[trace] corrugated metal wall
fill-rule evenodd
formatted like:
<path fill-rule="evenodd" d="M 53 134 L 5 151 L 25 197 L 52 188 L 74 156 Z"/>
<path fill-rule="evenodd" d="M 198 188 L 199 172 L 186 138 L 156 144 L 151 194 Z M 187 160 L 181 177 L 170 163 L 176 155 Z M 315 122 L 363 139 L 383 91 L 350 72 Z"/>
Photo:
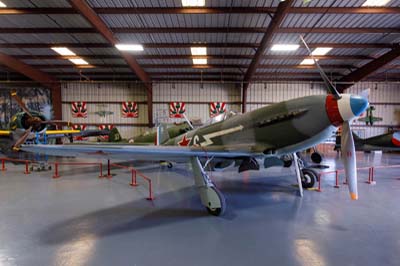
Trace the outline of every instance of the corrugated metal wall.
<path fill-rule="evenodd" d="M 146 90 L 142 84 L 130 83 L 104 83 L 70 82 L 62 85 L 62 105 L 63 119 L 78 124 L 89 124 L 87 129 L 96 129 L 97 127 L 91 124 L 113 124 L 117 126 L 120 131 L 121 135 L 125 138 L 131 137 L 140 134 L 146 130 L 147 127 L 135 125 L 120 125 L 123 124 L 144 124 L 148 123 L 147 114 L 147 105 L 144 103 L 138 104 L 139 114 L 139 118 L 123 118 L 121 114 L 121 102 L 126 101 L 146 102 Z M 71 111 L 71 101 L 87 101 L 88 114 L 87 118 L 73 118 Z M 100 111 L 110 111 L 114 113 L 103 117 L 97 114 L 95 114 Z"/>
<path fill-rule="evenodd" d="M 83 83 L 67 83 L 62 85 L 63 118 L 72 122 L 85 124 L 90 123 L 121 124 L 128 123 L 147 124 L 146 90 L 142 85 L 134 83 Z M 155 123 L 164 122 L 173 123 L 179 120 L 169 118 L 168 103 L 172 101 L 182 101 L 186 103 L 186 113 L 189 118 L 200 118 L 203 122 L 209 120 L 209 102 L 218 101 L 227 102 L 227 110 L 240 111 L 241 91 L 241 84 L 225 83 L 159 82 L 153 84 L 153 118 Z M 367 88 L 371 88 L 370 101 L 375 107 L 374 116 L 382 117 L 383 121 L 375 123 L 373 127 L 366 127 L 364 123 L 356 121 L 354 129 L 362 136 L 366 137 L 381 134 L 387 131 L 387 126 L 396 125 L 395 112 L 400 110 L 400 83 L 380 82 L 362 82 L 349 89 L 349 92 L 358 93 Z M 299 82 L 267 82 L 252 84 L 248 90 L 248 101 L 247 110 L 250 111 L 272 103 L 304 96 L 318 94 L 326 94 L 325 88 L 321 83 Z M 121 118 L 121 101 L 135 101 L 142 102 L 139 106 L 139 118 Z M 89 102 L 87 106 L 89 114 L 87 119 L 77 118 L 72 118 L 70 101 L 85 101 Z M 146 126 L 119 125 L 121 133 L 125 138 L 137 135 L 147 130 Z M 103 110 L 108 110 L 114 113 L 103 118 L 94 113 Z"/>
<path fill-rule="evenodd" d="M 236 84 L 223 84 L 219 83 L 215 84 L 209 83 L 159 83 L 153 85 L 153 100 L 155 103 L 153 107 L 153 118 L 155 123 L 162 122 L 179 122 L 179 120 L 169 118 L 169 102 L 180 101 L 186 103 L 186 115 L 190 118 L 199 118 L 204 122 L 210 119 L 209 114 L 209 102 L 227 102 L 227 111 L 240 111 L 241 107 L 241 87 Z"/>

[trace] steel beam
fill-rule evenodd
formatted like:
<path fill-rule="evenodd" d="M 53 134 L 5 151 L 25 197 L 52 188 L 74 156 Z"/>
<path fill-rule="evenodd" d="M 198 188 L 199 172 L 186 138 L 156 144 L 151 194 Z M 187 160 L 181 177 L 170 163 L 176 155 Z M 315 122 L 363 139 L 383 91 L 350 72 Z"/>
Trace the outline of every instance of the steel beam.
<path fill-rule="evenodd" d="M 279 29 L 281 23 L 284 19 L 288 11 L 292 4 L 293 0 L 285 0 L 287 1 L 280 2 L 277 8 L 277 12 L 275 13 L 268 26 L 262 39 L 259 47 L 256 52 L 254 57 L 244 77 L 244 82 L 242 92 L 242 113 L 245 113 L 246 111 L 247 91 L 249 86 L 249 82 L 256 71 L 256 70 L 259 65 L 261 60 L 264 53 L 271 41 L 275 32 Z"/>
<path fill-rule="evenodd" d="M 277 8 L 263 7 L 217 7 L 195 8 L 170 8 L 164 7 L 160 8 L 156 7 L 148 8 L 135 8 L 118 7 L 114 8 L 92 8 L 98 14 L 214 14 L 229 13 L 252 14 L 275 13 Z M 299 13 L 308 14 L 313 13 L 356 14 L 396 14 L 400 13 L 400 8 L 396 7 L 315 7 L 293 7 L 288 11 L 291 13 Z M 0 8 L 0 14 L 8 15 L 23 14 L 75 14 L 78 12 L 72 8 Z"/>
<path fill-rule="evenodd" d="M 251 55 L 233 55 L 235 54 L 219 55 L 193 56 L 189 54 L 187 55 L 136 55 L 135 58 L 138 59 L 169 59 L 174 60 L 199 58 L 216 59 L 251 59 L 254 57 Z M 314 56 L 314 58 L 322 60 L 330 59 L 331 60 L 371 60 L 376 58 L 364 55 L 325 55 L 323 56 Z M 47 55 L 10 55 L 18 59 L 43 60 L 64 60 L 76 57 L 71 56 Z M 269 59 L 273 59 L 280 60 L 284 59 L 291 60 L 296 60 L 311 59 L 311 57 L 304 55 L 263 55 L 262 58 Z M 121 56 L 117 55 L 101 54 L 94 55 L 83 55 L 78 57 L 85 59 L 121 59 Z"/>
<path fill-rule="evenodd" d="M 258 43 L 143 43 L 144 48 L 186 48 L 204 46 L 210 48 L 257 48 L 261 45 Z M 113 48 L 114 46 L 108 43 L 54 43 L 50 44 L 42 43 L 0 43 L 0 48 L 37 49 L 46 48 L 50 48 L 54 46 L 63 46 L 71 48 Z M 394 48 L 396 45 L 392 43 L 309 43 L 310 48 L 322 47 L 345 48 L 353 49 L 356 48 L 366 49 L 371 48 L 381 49 L 390 48 Z"/>
<path fill-rule="evenodd" d="M 140 34 L 163 33 L 226 33 L 228 29 L 230 33 L 242 33 L 247 34 L 266 33 L 268 28 L 260 27 L 181 27 L 152 27 L 134 28 L 115 27 L 107 29 L 110 33 L 123 34 Z M 293 33 L 297 34 L 302 33 L 347 33 L 352 34 L 375 33 L 400 33 L 400 28 L 377 28 L 367 27 L 345 28 L 328 28 L 324 27 L 320 28 L 311 28 L 303 27 L 295 28 L 291 27 L 289 28 L 281 28 L 274 30 L 278 33 Z M 0 34 L 46 34 L 50 33 L 55 34 L 61 34 L 98 33 L 99 31 L 95 28 L 61 28 L 57 27 L 45 28 L 0 28 Z M 107 40 L 111 40 L 107 30 L 104 34 L 100 32 Z M 79 0 L 71 0 L 75 2 Z M 97 19 L 94 23 L 98 23 Z"/>
<path fill-rule="evenodd" d="M 400 44 L 397 47 L 368 63 L 339 80 L 339 82 L 346 82 L 346 84 L 338 85 L 338 89 L 341 93 L 346 89 L 352 86 L 352 84 L 347 84 L 349 82 L 354 82 L 354 83 L 358 82 L 372 74 L 376 71 L 382 68 L 400 56 Z"/>

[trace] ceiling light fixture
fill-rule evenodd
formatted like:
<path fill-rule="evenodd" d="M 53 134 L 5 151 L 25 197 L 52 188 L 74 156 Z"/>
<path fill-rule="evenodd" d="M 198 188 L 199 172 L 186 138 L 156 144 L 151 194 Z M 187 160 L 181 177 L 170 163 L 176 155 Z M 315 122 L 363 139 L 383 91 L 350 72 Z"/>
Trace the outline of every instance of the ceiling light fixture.
<path fill-rule="evenodd" d="M 299 47 L 299 45 L 297 44 L 276 44 L 271 47 L 271 51 L 294 51 L 298 49 Z"/>
<path fill-rule="evenodd" d="M 1 0 L 0 3 L 0 8 L 5 8 L 6 6 Z"/>
<path fill-rule="evenodd" d="M 334 48 L 330 47 L 317 47 L 311 54 L 315 56 L 321 56 L 325 55 Z"/>
<path fill-rule="evenodd" d="M 191 47 L 191 51 L 192 55 L 196 56 L 201 55 L 207 55 L 207 47 Z"/>
<path fill-rule="evenodd" d="M 302 65 L 313 65 L 314 64 L 314 60 L 312 59 L 305 59 L 299 64 Z M 315 59 L 315 61 L 318 61 L 318 59 Z"/>
<path fill-rule="evenodd" d="M 196 7 L 205 6 L 205 0 L 182 0 L 182 6 L 185 7 Z"/>
<path fill-rule="evenodd" d="M 144 49 L 142 45 L 138 44 L 116 44 L 115 46 L 118 50 L 123 51 L 143 51 Z"/>
<path fill-rule="evenodd" d="M 52 50 L 63 56 L 76 56 L 76 54 L 69 49 L 65 47 L 51 47 Z"/>
<path fill-rule="evenodd" d="M 368 7 L 385 6 L 387 3 L 391 1 L 392 0 L 369 0 L 365 1 L 362 5 L 362 6 L 367 7 Z"/>
<path fill-rule="evenodd" d="M 193 58 L 193 64 L 198 65 L 206 65 L 207 63 L 207 59 L 205 58 Z"/>
<path fill-rule="evenodd" d="M 72 59 L 67 59 L 76 65 L 88 65 L 89 63 L 83 59 L 81 58 L 70 58 Z"/>

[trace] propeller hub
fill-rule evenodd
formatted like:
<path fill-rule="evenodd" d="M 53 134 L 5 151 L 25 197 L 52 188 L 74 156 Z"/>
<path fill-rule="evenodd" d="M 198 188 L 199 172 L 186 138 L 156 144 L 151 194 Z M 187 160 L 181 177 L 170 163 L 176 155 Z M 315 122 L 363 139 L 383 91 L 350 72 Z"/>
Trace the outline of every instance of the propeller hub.
<path fill-rule="evenodd" d="M 332 95 L 327 95 L 326 102 L 325 107 L 326 105 L 326 111 L 328 115 L 329 119 L 333 125 L 338 126 L 345 121 L 349 121 L 355 118 L 364 112 L 367 108 L 369 104 L 367 99 L 360 96 L 347 94 L 341 94 L 341 98 L 337 99 Z"/>
<path fill-rule="evenodd" d="M 392 139 L 392 143 L 396 146 L 400 147 L 400 132 L 395 132 L 394 134 L 393 132 Z"/>

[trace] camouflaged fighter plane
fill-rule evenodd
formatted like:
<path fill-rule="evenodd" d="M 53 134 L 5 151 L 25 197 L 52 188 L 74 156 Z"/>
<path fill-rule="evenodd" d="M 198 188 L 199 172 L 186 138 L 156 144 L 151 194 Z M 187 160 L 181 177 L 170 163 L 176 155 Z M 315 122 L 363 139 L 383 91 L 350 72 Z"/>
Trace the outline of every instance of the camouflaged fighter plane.
<path fill-rule="evenodd" d="M 200 159 L 240 160 L 242 170 L 259 169 L 259 162 L 272 157 L 277 157 L 287 154 L 292 154 L 300 193 L 302 195 L 302 181 L 307 182 L 306 168 L 302 170 L 297 158 L 296 152 L 312 147 L 324 141 L 335 131 L 337 126 L 343 125 L 342 151 L 346 175 L 348 180 L 351 199 L 358 199 L 356 164 L 354 144 L 349 122 L 359 116 L 368 106 L 368 100 L 358 95 L 340 94 L 319 66 L 318 62 L 314 61 L 317 66 L 330 94 L 310 96 L 294 99 L 274 104 L 243 114 L 230 117 L 222 121 L 195 129 L 174 138 L 170 138 L 166 129 L 160 126 L 158 137 L 160 146 L 144 146 L 109 144 L 102 144 L 82 145 L 78 144 L 58 145 L 22 145 L 20 149 L 30 152 L 62 156 L 73 156 L 80 157 L 95 156 L 106 159 L 116 158 L 146 160 L 153 161 L 157 160 L 180 161 L 190 162 L 194 173 L 195 184 L 198 189 L 202 203 L 212 215 L 221 215 L 226 207 L 224 196 L 214 185 L 205 171 Z"/>
<path fill-rule="evenodd" d="M 353 131 L 353 135 L 355 146 L 356 151 L 367 151 L 365 152 L 374 151 L 400 151 L 400 132 L 395 132 L 383 134 L 364 139 L 359 137 Z M 339 143 L 335 143 L 335 150 L 339 150 L 342 144 Z"/>

